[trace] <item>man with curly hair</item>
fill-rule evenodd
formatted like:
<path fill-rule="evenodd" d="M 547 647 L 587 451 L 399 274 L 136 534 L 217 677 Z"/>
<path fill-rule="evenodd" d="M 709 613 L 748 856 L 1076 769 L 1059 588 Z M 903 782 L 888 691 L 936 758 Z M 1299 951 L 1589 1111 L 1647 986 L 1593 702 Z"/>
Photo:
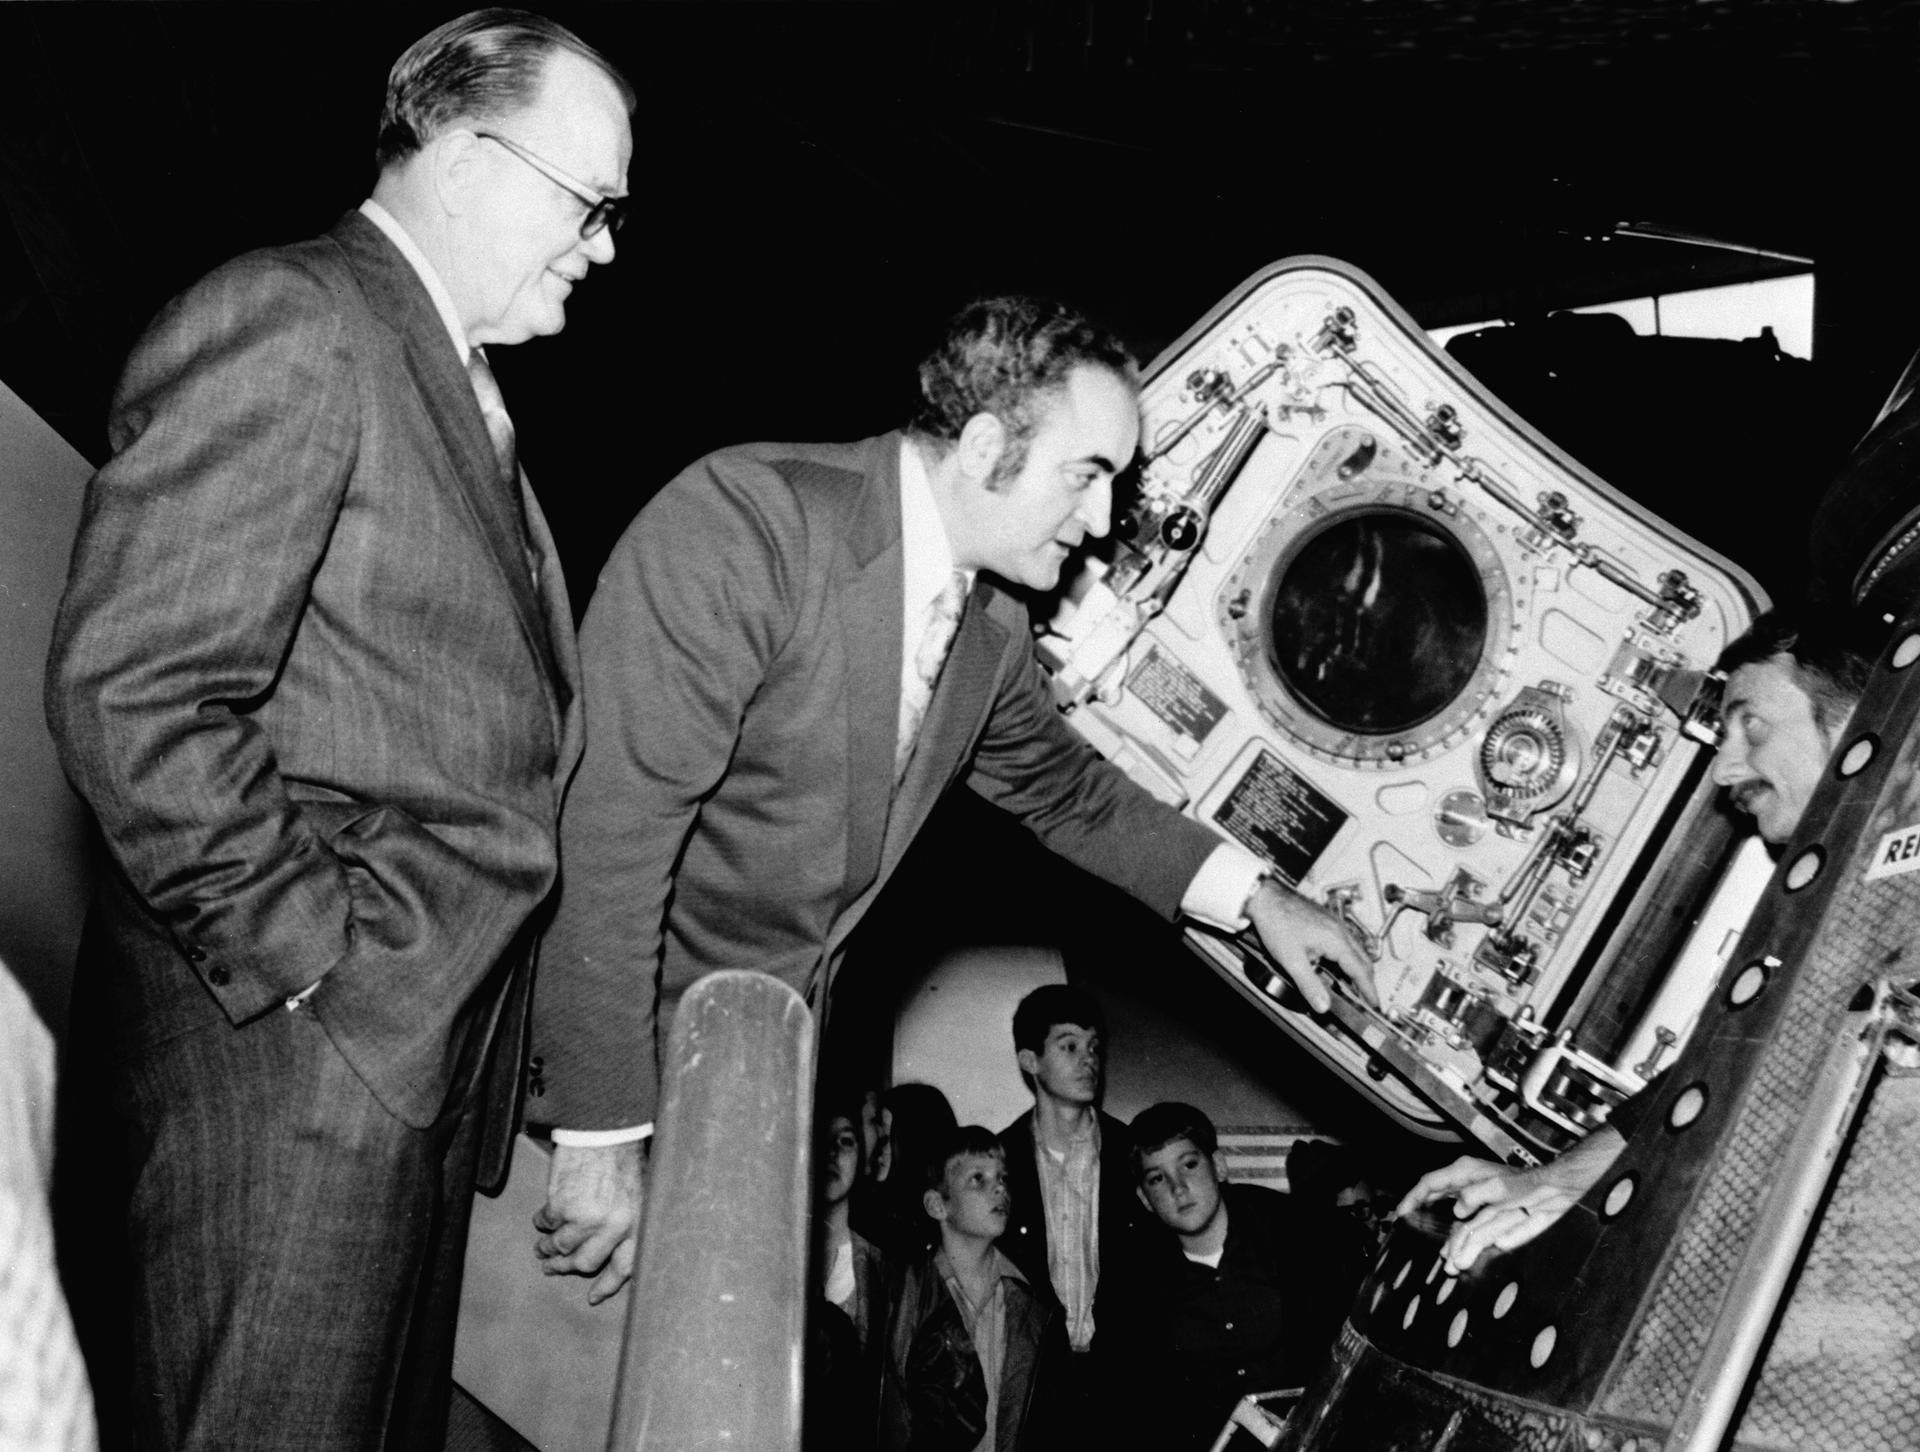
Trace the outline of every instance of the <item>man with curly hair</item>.
<path fill-rule="evenodd" d="M 846 940 L 945 790 L 958 782 L 1021 819 L 1047 846 L 1171 918 L 1183 911 L 1228 927 L 1250 921 L 1312 1003 L 1328 1001 L 1315 961 L 1326 957 L 1371 995 L 1369 967 L 1334 917 L 1267 877 L 1262 861 L 1151 796 L 1087 746 L 1060 718 L 1032 649 L 1022 592 L 1053 589 L 1070 554 L 1108 529 L 1114 479 L 1135 453 L 1139 432 L 1134 365 L 1119 341 L 1071 309 L 1020 297 L 972 304 L 921 368 L 921 404 L 907 429 L 849 445 L 743 445 L 701 459 L 652 498 L 613 551 L 582 629 L 589 743 L 563 815 L 564 887 L 543 951 L 536 1051 L 545 1068 L 535 1116 L 554 1127 L 556 1146 L 538 1249 L 550 1270 L 596 1275 L 590 1297 L 603 1300 L 629 1275 L 642 1178 L 640 1136 L 655 1114 L 656 1036 L 680 993 L 699 975 L 727 967 L 767 970 L 822 1003 Z"/>

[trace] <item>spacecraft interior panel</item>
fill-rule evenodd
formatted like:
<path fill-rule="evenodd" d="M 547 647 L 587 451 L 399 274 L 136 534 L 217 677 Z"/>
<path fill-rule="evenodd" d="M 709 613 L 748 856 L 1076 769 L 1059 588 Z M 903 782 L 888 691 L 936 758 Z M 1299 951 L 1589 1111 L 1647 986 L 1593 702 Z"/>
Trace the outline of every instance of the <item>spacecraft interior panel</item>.
<path fill-rule="evenodd" d="M 1239 288 L 1151 365 L 1142 390 L 1142 462 L 1103 558 L 1090 559 L 1039 640 L 1061 704 L 1080 733 L 1152 791 L 1262 856 L 1282 879 L 1339 912 L 1375 964 L 1380 1012 L 1337 985 L 1332 1013 L 1313 1017 L 1250 940 L 1191 930 L 1192 946 L 1261 1010 L 1410 1127 L 1435 1135 L 1470 1134 L 1512 1161 L 1536 1161 L 1586 1132 L 1671 1058 L 1766 872 L 1749 862 L 1700 892 L 1693 941 L 1623 1029 L 1583 1034 L 1583 1016 L 1606 1002 L 1612 1026 L 1624 1008 L 1604 980 L 1634 967 L 1609 956 L 1609 944 L 1660 883 L 1724 866 L 1690 861 L 1689 824 L 1711 808 L 1707 763 L 1717 732 L 1715 657 L 1764 603 L 1750 578 L 1595 478 L 1508 412 L 1363 274 L 1326 258 L 1274 263 Z"/>

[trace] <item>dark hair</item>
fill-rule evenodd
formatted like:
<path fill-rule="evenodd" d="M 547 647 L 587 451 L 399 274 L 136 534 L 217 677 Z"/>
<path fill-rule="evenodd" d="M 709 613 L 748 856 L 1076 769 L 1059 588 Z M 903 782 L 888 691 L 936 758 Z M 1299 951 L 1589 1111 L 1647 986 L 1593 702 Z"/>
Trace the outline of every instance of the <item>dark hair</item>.
<path fill-rule="evenodd" d="M 832 1096 L 822 1096 L 816 1110 L 814 1122 L 816 1141 L 820 1155 L 824 1159 L 831 1124 L 837 1119 L 848 1120 L 853 1130 L 860 1153 L 856 1168 L 856 1178 L 865 1165 L 865 1139 L 862 1131 L 863 1119 L 859 1103 L 837 1094 Z"/>
<path fill-rule="evenodd" d="M 1857 612 L 1836 606 L 1807 603 L 1794 607 L 1777 607 L 1764 613 L 1722 651 L 1716 667 L 1728 675 L 1745 666 L 1762 664 L 1785 657 L 1791 664 L 1795 681 L 1811 700 L 1816 726 L 1828 738 L 1840 729 L 1864 691 L 1878 647 L 1868 622 Z"/>
<path fill-rule="evenodd" d="M 1359 1153 L 1351 1146 L 1321 1139 L 1300 1139 L 1290 1145 L 1285 1158 L 1285 1171 L 1289 1192 L 1299 1202 L 1336 1207 L 1342 1193 L 1355 1188 L 1367 1189 L 1368 1170 Z"/>
<path fill-rule="evenodd" d="M 1021 1000 L 1013 1016 L 1013 1036 L 1016 1050 L 1031 1050 L 1037 1054 L 1043 1052 L 1048 1033 L 1057 1025 L 1068 1024 L 1092 1029 L 1104 1035 L 1104 1017 L 1096 1000 L 1084 990 L 1069 984 L 1047 984 L 1033 990 Z"/>
<path fill-rule="evenodd" d="M 496 7 L 472 11 L 440 26 L 410 45 L 390 69 L 376 143 L 375 165 L 383 169 L 414 154 L 456 119 L 497 120 L 523 110 L 536 101 L 549 59 L 558 51 L 569 51 L 599 68 L 617 88 L 629 113 L 638 101 L 632 86 L 608 60 L 565 27 L 545 17 L 522 10 Z"/>
<path fill-rule="evenodd" d="M 1007 447 L 994 473 L 1005 478 L 1020 469 L 1044 403 L 1065 387 L 1073 370 L 1084 365 L 1104 368 L 1132 385 L 1138 381 L 1133 357 L 1118 337 L 1064 304 L 1029 297 L 1007 296 L 975 301 L 951 319 L 945 337 L 919 367 L 920 400 L 909 421 L 907 431 L 944 449 L 956 442 L 968 421 L 980 413 L 995 416 L 1006 429 Z"/>
<path fill-rule="evenodd" d="M 919 1144 L 924 1155 L 956 1126 L 957 1120 L 944 1093 L 933 1085 L 914 1080 L 890 1086 L 881 1096 L 882 1107 L 893 1116 L 889 1139 L 897 1144 L 903 1138 Z"/>
<path fill-rule="evenodd" d="M 963 1157 L 992 1155 L 1005 1159 L 1005 1150 L 998 1136 L 981 1125 L 965 1125 L 951 1130 L 941 1142 L 938 1153 L 927 1161 L 923 1190 L 933 1190 L 945 1198 L 947 1173 L 955 1160 Z"/>
<path fill-rule="evenodd" d="M 916 1081 L 891 1086 L 882 1096 L 882 1107 L 892 1116 L 889 1137 L 891 1160 L 885 1185 L 890 1187 L 889 1196 L 902 1204 L 916 1203 L 927 1174 L 927 1167 L 956 1128 L 957 1120 L 944 1094 L 934 1086 Z"/>
<path fill-rule="evenodd" d="M 1178 1139 L 1187 1139 L 1203 1154 L 1212 1155 L 1218 1148 L 1217 1132 L 1210 1119 L 1196 1107 L 1182 1102 L 1167 1101 L 1154 1104 L 1136 1115 L 1130 1124 L 1136 1176 L 1143 1174 L 1146 1157 Z"/>
<path fill-rule="evenodd" d="M 956 1117 L 942 1092 L 926 1083 L 907 1082 L 883 1090 L 880 1103 L 891 1118 L 889 1161 L 885 1180 L 868 1180 L 854 1205 L 855 1227 L 889 1254 L 915 1255 L 927 1248 L 933 1229 L 922 1204 L 929 1160 L 933 1161 L 956 1127 Z"/>

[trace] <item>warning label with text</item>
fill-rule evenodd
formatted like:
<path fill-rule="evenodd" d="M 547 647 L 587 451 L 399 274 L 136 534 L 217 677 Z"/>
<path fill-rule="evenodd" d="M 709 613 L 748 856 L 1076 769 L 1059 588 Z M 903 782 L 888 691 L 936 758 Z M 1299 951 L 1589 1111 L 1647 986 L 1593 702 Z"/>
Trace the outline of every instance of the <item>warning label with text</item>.
<path fill-rule="evenodd" d="M 1242 844 L 1272 863 L 1289 885 L 1297 885 L 1308 873 L 1348 819 L 1350 814 L 1270 752 L 1263 749 L 1213 813 L 1215 822 Z"/>
<path fill-rule="evenodd" d="M 1128 675 L 1126 688 L 1176 733 L 1201 743 L 1226 713 L 1226 705 L 1190 670 L 1154 645 Z"/>

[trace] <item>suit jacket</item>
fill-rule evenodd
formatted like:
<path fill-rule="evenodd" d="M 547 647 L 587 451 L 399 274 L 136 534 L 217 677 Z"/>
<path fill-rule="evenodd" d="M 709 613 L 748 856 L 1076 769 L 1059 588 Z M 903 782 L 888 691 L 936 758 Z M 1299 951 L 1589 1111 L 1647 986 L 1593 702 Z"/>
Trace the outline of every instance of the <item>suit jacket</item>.
<path fill-rule="evenodd" d="M 902 657 L 902 556 L 897 433 L 847 445 L 755 445 L 714 454 L 687 469 L 649 502 L 612 552 L 582 629 L 589 744 L 562 820 L 565 879 L 555 921 L 543 947 L 537 1040 L 551 1092 L 531 1110 L 543 1122 L 585 1129 L 639 1123 L 654 1115 L 659 1014 L 699 975 L 725 967 L 766 970 L 816 998 L 850 934 L 944 790 L 958 781 L 1021 817 L 1047 845 L 1169 916 L 1218 837 L 1154 799 L 1105 762 L 1061 722 L 1032 651 L 1024 605 L 983 576 L 972 591 L 898 795 L 891 788 Z"/>
<path fill-rule="evenodd" d="M 1139 1200 L 1130 1132 L 1122 1122 L 1100 1111 L 1100 1180 L 1098 1196 L 1099 1274 L 1093 1307 L 1094 1337 L 1091 1350 L 1102 1354 L 1128 1340 L 1142 1275 L 1149 1264 L 1163 1254 L 1162 1229 Z M 1029 1111 L 1001 1132 L 1011 1204 L 1008 1226 L 998 1245 L 1036 1284 L 1051 1289 L 1048 1233 L 1035 1153 L 1034 1111 Z"/>
<path fill-rule="evenodd" d="M 510 952 L 555 879 L 558 793 L 579 751 L 578 671 L 561 568 L 531 491 L 503 483 L 463 364 L 420 278 L 379 229 L 356 211 L 321 239 L 247 255 L 218 269 L 164 309 L 131 355 L 115 401 L 111 460 L 91 481 L 47 671 L 47 715 L 66 770 L 94 812 L 113 862 L 93 905 L 88 939 L 112 987 L 103 1006 L 132 1052 L 222 1016 L 238 1025 L 318 981 L 311 1006 L 341 1052 L 392 1114 L 416 1127 L 436 1120 L 469 1035 L 491 1033 L 502 1011 L 524 1013 L 527 954 Z"/>

